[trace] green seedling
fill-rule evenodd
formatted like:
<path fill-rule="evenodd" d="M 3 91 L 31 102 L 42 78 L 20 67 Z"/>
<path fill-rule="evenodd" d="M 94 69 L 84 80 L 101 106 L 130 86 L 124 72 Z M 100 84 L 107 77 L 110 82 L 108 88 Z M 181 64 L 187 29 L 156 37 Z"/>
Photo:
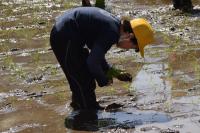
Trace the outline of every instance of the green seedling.
<path fill-rule="evenodd" d="M 169 113 L 172 113 L 173 112 L 172 103 L 172 99 L 168 99 L 164 104 L 165 111 Z"/>
<path fill-rule="evenodd" d="M 56 75 L 58 73 L 58 69 L 56 67 L 52 67 L 51 70 L 51 75 Z"/>
<path fill-rule="evenodd" d="M 10 70 L 14 72 L 14 76 L 15 75 L 20 78 L 23 78 L 23 80 L 26 76 L 26 74 L 23 70 L 18 64 L 14 63 L 14 62 L 11 56 L 9 55 L 7 55 L 6 58 L 5 57 L 3 62 L 5 67 L 6 67 Z"/>
<path fill-rule="evenodd" d="M 20 66 L 16 66 L 15 71 L 14 69 L 16 76 L 18 76 L 20 78 L 25 79 L 26 78 L 26 74 Z"/>
<path fill-rule="evenodd" d="M 132 81 L 132 76 L 128 73 L 123 70 L 121 70 L 114 68 L 112 68 L 108 70 L 107 75 L 108 79 L 111 80 L 112 80 L 113 77 L 116 78 L 121 81 L 130 81 L 128 82 Z"/>
<path fill-rule="evenodd" d="M 51 75 L 56 75 L 58 71 L 58 68 L 55 66 L 48 64 L 42 67 L 39 67 L 40 70 L 44 73 L 49 71 L 50 70 Z"/>
<path fill-rule="evenodd" d="M 110 86 L 106 87 L 106 88 L 103 92 L 109 95 L 112 95 L 116 93 L 116 89 L 114 87 Z"/>
<path fill-rule="evenodd" d="M 111 90 L 109 92 L 110 94 L 114 94 L 116 91 L 117 90 L 113 87 L 112 87 L 108 90 Z"/>
<path fill-rule="evenodd" d="M 194 70 L 196 74 L 194 75 L 196 75 L 196 79 L 200 80 L 200 63 L 197 61 L 195 61 L 194 64 Z"/>
<path fill-rule="evenodd" d="M 127 83 L 123 85 L 123 88 L 129 91 L 130 91 L 130 83 Z"/>
<path fill-rule="evenodd" d="M 66 100 L 66 95 L 62 90 L 61 92 L 57 92 L 54 94 L 57 99 L 57 100 L 62 101 Z"/>
<path fill-rule="evenodd" d="M 121 70 L 117 69 L 113 67 L 112 67 L 107 71 L 106 75 L 108 79 L 113 79 L 111 78 L 119 76 L 121 72 L 124 72 Z"/>
<path fill-rule="evenodd" d="M 136 88 L 132 86 L 133 87 L 129 87 L 129 89 L 132 94 L 136 94 Z"/>
<path fill-rule="evenodd" d="M 13 61 L 12 57 L 9 55 L 8 55 L 4 58 L 3 62 L 4 66 L 10 69 L 11 70 L 15 69 L 16 65 Z"/>
<path fill-rule="evenodd" d="M 70 2 L 64 2 L 63 5 L 64 8 L 67 9 L 72 8 L 72 3 Z"/>
<path fill-rule="evenodd" d="M 95 6 L 100 8 L 105 9 L 105 0 L 96 0 Z"/>
<path fill-rule="evenodd" d="M 37 52 L 35 52 L 32 56 L 33 61 L 37 66 L 40 60 L 40 54 Z"/>

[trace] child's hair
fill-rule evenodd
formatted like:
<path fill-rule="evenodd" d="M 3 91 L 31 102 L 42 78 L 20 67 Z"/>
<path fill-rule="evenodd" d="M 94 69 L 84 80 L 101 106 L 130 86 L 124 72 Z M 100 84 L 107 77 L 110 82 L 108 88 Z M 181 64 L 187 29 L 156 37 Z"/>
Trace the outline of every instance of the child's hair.
<path fill-rule="evenodd" d="M 124 32 L 133 33 L 130 22 L 129 20 L 125 18 L 126 19 L 122 19 L 122 23 Z"/>

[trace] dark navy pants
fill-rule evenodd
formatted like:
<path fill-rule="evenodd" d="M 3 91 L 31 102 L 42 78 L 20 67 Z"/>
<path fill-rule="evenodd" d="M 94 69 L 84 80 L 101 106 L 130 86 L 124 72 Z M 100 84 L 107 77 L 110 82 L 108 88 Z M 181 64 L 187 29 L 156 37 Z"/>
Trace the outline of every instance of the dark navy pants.
<path fill-rule="evenodd" d="M 71 39 L 67 39 L 66 34 L 57 32 L 55 27 L 53 27 L 50 37 L 50 43 L 54 53 L 57 59 L 60 64 L 62 69 L 64 72 L 70 86 L 70 88 L 72 92 L 72 101 L 71 106 L 75 109 L 88 109 L 93 108 L 97 105 L 95 92 L 96 84 L 94 79 L 91 75 L 88 69 L 86 62 L 86 60 L 89 54 L 89 52 L 87 48 L 83 48 L 83 45 L 81 41 Z"/>

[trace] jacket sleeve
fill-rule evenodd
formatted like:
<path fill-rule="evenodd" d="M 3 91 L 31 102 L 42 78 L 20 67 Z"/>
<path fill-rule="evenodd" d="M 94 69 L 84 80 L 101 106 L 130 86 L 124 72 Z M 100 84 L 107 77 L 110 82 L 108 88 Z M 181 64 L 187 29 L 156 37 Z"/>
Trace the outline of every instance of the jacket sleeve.
<path fill-rule="evenodd" d="M 106 51 L 104 49 L 100 44 L 96 43 L 93 47 L 90 53 L 90 54 L 87 59 L 87 63 L 89 70 L 96 80 L 99 86 L 102 87 L 107 85 L 108 84 L 108 80 L 104 72 L 104 69 L 108 69 L 105 67 L 109 67 L 106 65 L 107 63 L 105 59 L 105 55 Z M 104 67 L 106 68 L 103 68 Z"/>
<path fill-rule="evenodd" d="M 101 63 L 102 68 L 105 74 L 111 67 L 110 63 L 109 65 L 108 63 L 105 58 L 104 58 Z"/>
<path fill-rule="evenodd" d="M 118 34 L 114 33 L 116 32 L 111 31 L 107 30 L 109 31 L 102 32 L 104 33 L 98 36 L 100 37 L 95 41 L 90 53 L 87 59 L 87 63 L 89 70 L 96 80 L 99 86 L 102 87 L 107 85 L 108 83 L 108 79 L 105 74 L 105 73 L 110 67 L 106 61 L 105 59 L 105 55 L 107 52 L 111 47 L 114 44 L 118 41 Z"/>

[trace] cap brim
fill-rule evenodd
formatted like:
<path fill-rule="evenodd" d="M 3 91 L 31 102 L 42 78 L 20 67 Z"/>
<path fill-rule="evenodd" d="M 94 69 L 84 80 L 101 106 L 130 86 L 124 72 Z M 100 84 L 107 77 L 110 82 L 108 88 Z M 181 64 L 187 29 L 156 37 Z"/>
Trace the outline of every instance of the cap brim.
<path fill-rule="evenodd" d="M 139 41 L 138 43 L 139 51 L 141 56 L 144 58 L 144 47 L 140 47 L 143 46 Z"/>

